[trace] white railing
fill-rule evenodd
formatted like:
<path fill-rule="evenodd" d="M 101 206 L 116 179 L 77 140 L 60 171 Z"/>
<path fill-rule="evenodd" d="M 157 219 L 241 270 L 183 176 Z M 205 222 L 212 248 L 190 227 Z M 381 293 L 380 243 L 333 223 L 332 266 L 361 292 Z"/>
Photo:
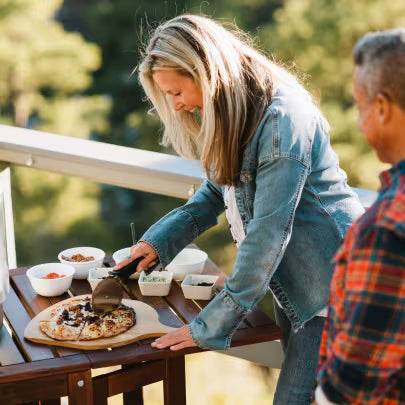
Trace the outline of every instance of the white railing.
<path fill-rule="evenodd" d="M 52 134 L 15 127 L 0 125 L 0 161 L 8 162 L 29 167 L 75 176 L 98 182 L 159 194 L 187 199 L 205 178 L 205 174 L 197 162 L 166 154 L 142 150 L 94 141 Z"/>
<path fill-rule="evenodd" d="M 77 176 L 93 181 L 159 194 L 188 199 L 206 177 L 198 162 L 183 159 L 175 156 L 99 142 L 64 136 L 8 126 L 0 125 L 0 161 L 68 175 Z M 276 341 L 257 344 L 232 349 L 225 353 L 249 360 L 273 368 L 280 368 L 283 357 L 280 343 Z M 355 189 L 365 207 L 369 207 L 376 198 L 376 192 L 359 189 Z"/>
<path fill-rule="evenodd" d="M 199 186 L 206 177 L 198 162 L 184 159 L 176 156 L 77 138 L 63 136 L 15 127 L 0 125 L 0 161 L 6 162 L 83 178 L 94 181 L 148 192 L 187 199 Z M 377 193 L 367 190 L 355 189 L 365 207 L 369 207 L 375 199 Z"/>

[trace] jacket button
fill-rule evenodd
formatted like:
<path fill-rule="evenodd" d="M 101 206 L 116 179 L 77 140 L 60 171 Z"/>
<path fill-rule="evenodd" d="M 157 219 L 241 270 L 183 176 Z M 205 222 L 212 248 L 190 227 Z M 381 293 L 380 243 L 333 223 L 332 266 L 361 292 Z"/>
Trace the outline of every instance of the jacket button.
<path fill-rule="evenodd" d="M 237 241 L 236 240 L 232 241 L 236 244 L 237 244 Z"/>
<path fill-rule="evenodd" d="M 224 207 L 226 211 L 228 208 L 228 206 L 226 205 Z"/>
<path fill-rule="evenodd" d="M 231 224 L 228 224 L 229 229 L 231 229 Z"/>

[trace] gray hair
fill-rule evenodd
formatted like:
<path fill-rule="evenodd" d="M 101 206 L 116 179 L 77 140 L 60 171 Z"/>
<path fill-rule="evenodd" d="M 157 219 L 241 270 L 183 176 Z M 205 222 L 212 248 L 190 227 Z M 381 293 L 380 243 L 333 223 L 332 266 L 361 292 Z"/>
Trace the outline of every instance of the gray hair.
<path fill-rule="evenodd" d="M 369 99 L 373 99 L 378 93 L 382 93 L 391 98 L 405 111 L 405 28 L 399 28 L 383 31 L 370 33 L 361 38 L 356 44 L 353 51 L 353 57 L 355 64 L 361 68 L 360 73 L 360 80 L 366 89 Z"/>

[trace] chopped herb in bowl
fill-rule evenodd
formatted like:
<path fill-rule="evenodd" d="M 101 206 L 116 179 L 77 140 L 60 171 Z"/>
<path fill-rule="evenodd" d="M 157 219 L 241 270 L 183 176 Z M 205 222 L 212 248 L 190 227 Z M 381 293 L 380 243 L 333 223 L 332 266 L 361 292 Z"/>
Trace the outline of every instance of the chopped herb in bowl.
<path fill-rule="evenodd" d="M 141 273 L 138 283 L 142 295 L 153 296 L 167 296 L 170 290 L 173 273 L 166 271 L 158 272 L 160 271 L 152 271 L 152 273 L 148 275 L 144 272 Z"/>
<path fill-rule="evenodd" d="M 145 276 L 142 281 L 145 282 L 150 282 L 163 283 L 167 282 L 167 279 L 165 277 L 161 276 L 148 275 L 150 276 Z"/>
<path fill-rule="evenodd" d="M 208 282 L 201 282 L 197 284 L 192 284 L 195 286 L 211 286 L 215 283 L 210 282 L 212 283 Z"/>

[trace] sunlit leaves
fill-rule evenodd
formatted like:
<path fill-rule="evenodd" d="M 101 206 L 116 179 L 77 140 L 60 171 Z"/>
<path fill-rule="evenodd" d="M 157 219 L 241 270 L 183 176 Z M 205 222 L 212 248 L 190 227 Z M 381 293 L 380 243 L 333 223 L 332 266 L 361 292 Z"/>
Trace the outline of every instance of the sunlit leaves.
<path fill-rule="evenodd" d="M 87 43 L 79 33 L 68 33 L 63 29 L 62 25 L 54 20 L 54 14 L 62 4 L 62 0 L 43 1 L 39 0 L 18 1 L 15 6 L 11 8 L 10 4 L 0 4 L 0 35 L 0 108 L 7 111 L 14 110 L 16 125 L 26 125 L 28 118 L 33 114 L 37 113 L 36 95 L 43 93 L 65 97 L 75 92 L 82 91 L 91 85 L 92 79 L 91 73 L 100 66 L 101 58 L 99 48 L 93 44 Z"/>
<path fill-rule="evenodd" d="M 351 149 L 351 158 L 347 159 L 345 155 L 340 156 L 342 165 L 348 173 L 352 185 L 377 188 L 378 179 L 371 181 L 366 172 L 375 174 L 377 170 L 371 170 L 370 166 L 380 169 L 380 165 L 356 127 L 356 112 L 353 107 L 352 94 L 352 48 L 357 39 L 369 31 L 385 29 L 405 25 L 405 2 L 401 0 L 394 0 L 387 2 L 380 0 L 359 0 L 354 2 L 350 0 L 287 0 L 283 8 L 277 10 L 274 15 L 274 23 L 266 25 L 261 31 L 262 42 L 282 61 L 293 61 L 300 69 L 309 74 L 309 80 L 305 83 L 309 90 L 319 97 L 321 109 L 330 122 L 332 128 L 331 135 L 333 143 L 341 145 L 346 142 L 345 150 Z"/>

